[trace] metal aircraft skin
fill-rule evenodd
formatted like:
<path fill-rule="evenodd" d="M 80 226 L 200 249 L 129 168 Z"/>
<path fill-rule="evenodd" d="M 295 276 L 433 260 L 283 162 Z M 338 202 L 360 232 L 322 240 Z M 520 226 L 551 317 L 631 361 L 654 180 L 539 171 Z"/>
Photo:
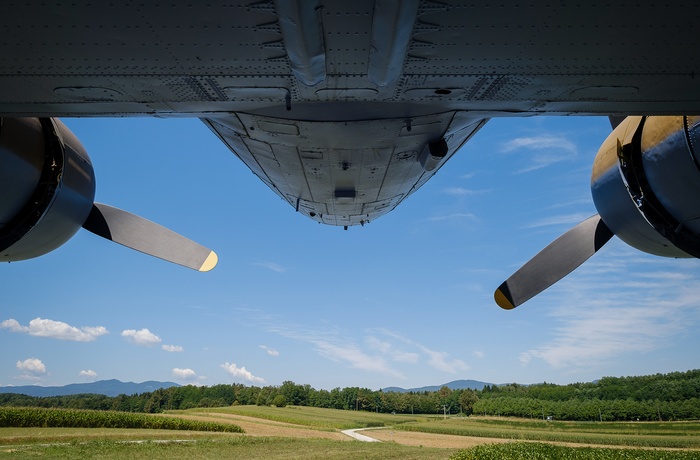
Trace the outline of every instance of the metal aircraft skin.
<path fill-rule="evenodd" d="M 392 0 L 261 0 L 137 2 L 130 1 L 61 3 L 28 0 L 7 5 L 0 19 L 2 50 L 0 59 L 0 260 L 13 261 L 40 256 L 62 245 L 81 227 L 126 246 L 202 271 L 212 269 L 218 257 L 212 251 L 151 222 L 94 200 L 95 181 L 90 159 L 78 140 L 56 117 L 199 117 L 222 142 L 295 211 L 317 222 L 344 227 L 364 225 L 389 212 L 428 181 L 490 118 L 542 115 L 608 115 L 617 127 L 601 148 L 592 177 L 593 198 L 600 213 L 566 233 L 500 286 L 494 297 L 503 308 L 513 308 L 560 279 L 600 248 L 614 234 L 640 250 L 672 257 L 700 256 L 700 210 L 695 199 L 700 191 L 700 122 L 693 115 L 700 115 L 700 53 L 696 53 L 700 4 L 675 2 L 656 7 L 648 2 L 525 2 Z"/>

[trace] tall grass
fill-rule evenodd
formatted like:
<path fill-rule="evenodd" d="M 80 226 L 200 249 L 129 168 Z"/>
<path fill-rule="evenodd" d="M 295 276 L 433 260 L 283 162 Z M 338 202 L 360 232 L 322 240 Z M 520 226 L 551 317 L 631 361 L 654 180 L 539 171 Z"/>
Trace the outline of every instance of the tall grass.
<path fill-rule="evenodd" d="M 225 432 L 243 433 L 242 429 L 238 425 L 188 420 L 170 417 L 151 416 L 143 414 L 105 411 L 58 409 L 30 408 L 0 408 L 0 427 L 60 427 L 83 428 L 128 428 L 151 429 L 182 430 Z"/>
<path fill-rule="evenodd" d="M 696 460 L 700 458 L 700 453 L 691 451 L 669 451 L 597 448 L 588 447 L 582 448 L 575 448 L 539 443 L 517 442 L 516 443 L 494 444 L 482 445 L 460 451 L 450 457 L 450 460 Z"/>

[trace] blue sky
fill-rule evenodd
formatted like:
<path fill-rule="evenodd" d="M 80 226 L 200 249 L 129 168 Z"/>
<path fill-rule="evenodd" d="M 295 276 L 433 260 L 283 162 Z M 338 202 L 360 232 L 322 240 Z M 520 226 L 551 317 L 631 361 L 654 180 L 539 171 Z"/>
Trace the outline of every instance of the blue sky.
<path fill-rule="evenodd" d="M 594 117 L 494 119 L 427 184 L 388 215 L 362 228 L 325 227 L 301 216 L 266 187 L 196 119 L 64 119 L 85 146 L 95 164 L 98 200 L 151 219 L 216 250 L 220 264 L 210 273 L 199 273 L 142 255 L 82 231 L 61 248 L 39 259 L 0 265 L 3 296 L 0 311 L 0 385 L 56 385 L 114 378 L 126 381 L 156 380 L 210 385 L 233 382 L 278 385 L 287 379 L 319 388 L 358 386 L 376 389 L 389 386 L 415 387 L 463 379 L 521 383 L 590 381 L 601 377 L 662 373 L 699 368 L 700 266 L 697 260 L 668 260 L 642 254 L 616 239 L 566 279 L 514 311 L 502 311 L 492 300 L 493 290 L 518 267 L 563 232 L 595 212 L 588 186 L 593 158 L 610 129 L 607 119 Z"/>

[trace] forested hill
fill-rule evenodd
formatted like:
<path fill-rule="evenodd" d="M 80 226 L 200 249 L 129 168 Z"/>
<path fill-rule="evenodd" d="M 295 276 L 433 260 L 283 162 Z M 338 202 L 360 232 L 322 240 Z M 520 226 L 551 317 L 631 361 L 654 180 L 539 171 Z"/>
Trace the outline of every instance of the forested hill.
<path fill-rule="evenodd" d="M 532 385 L 485 385 L 482 390 L 464 389 L 451 389 L 444 385 L 436 391 L 385 392 L 355 387 L 319 390 L 289 381 L 279 386 L 256 387 L 239 384 L 224 384 L 207 387 L 178 386 L 132 395 L 121 394 L 115 397 L 94 394 L 46 397 L 41 398 L 15 394 L 0 394 L 0 406 L 24 406 L 59 407 L 137 412 L 161 412 L 165 410 L 252 404 L 281 406 L 292 405 L 390 413 L 461 414 L 495 415 L 540 418 L 552 417 L 558 420 L 679 420 L 700 419 L 700 370 L 636 377 L 605 377 L 596 382 L 558 385 L 544 383 Z"/>
<path fill-rule="evenodd" d="M 470 380 L 455 380 L 441 385 L 437 385 L 406 389 L 399 387 L 389 387 L 381 389 L 384 392 L 397 392 L 401 393 L 410 392 L 423 392 L 427 391 L 432 392 L 439 391 L 444 386 L 452 390 L 470 389 L 475 390 L 480 390 L 489 385 L 493 385 L 493 384 L 480 381 Z"/>

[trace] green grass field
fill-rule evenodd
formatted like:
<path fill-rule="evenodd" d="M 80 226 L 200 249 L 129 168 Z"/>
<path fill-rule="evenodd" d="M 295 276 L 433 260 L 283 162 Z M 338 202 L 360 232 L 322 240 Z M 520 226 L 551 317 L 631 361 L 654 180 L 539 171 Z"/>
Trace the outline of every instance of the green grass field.
<path fill-rule="evenodd" d="M 552 442 L 635 447 L 700 449 L 700 422 L 550 422 L 508 418 L 500 419 L 477 417 L 468 418 L 434 419 L 397 425 L 394 429 L 430 433 L 517 440 L 544 441 Z"/>
<path fill-rule="evenodd" d="M 390 426 L 427 419 L 425 416 L 396 415 L 358 411 L 350 411 L 309 407 L 289 406 L 283 408 L 260 406 L 231 406 L 223 408 L 211 408 L 191 409 L 184 411 L 169 411 L 168 414 L 197 413 L 205 413 L 209 415 L 222 414 L 231 414 L 240 415 L 311 427 L 323 430 L 340 430 L 371 427 Z"/>
<path fill-rule="evenodd" d="M 213 420 L 219 424 L 247 425 L 245 434 L 236 433 L 150 429 L 109 428 L 13 427 L 0 428 L 0 458 L 26 459 L 39 457 L 50 458 L 128 458 L 149 460 L 182 458 L 193 459 L 221 458 L 272 459 L 452 459 L 456 460 L 489 459 L 507 460 L 511 459 L 678 460 L 700 459 L 700 422 L 628 423 L 576 423 L 480 417 L 442 419 L 434 416 L 409 416 L 301 407 L 285 407 L 233 406 L 224 408 L 173 411 L 164 416 L 170 418 Z M 337 432 L 342 429 L 368 427 L 387 426 L 385 443 L 366 443 L 350 440 Z M 404 445 L 394 441 L 400 439 L 399 433 L 419 440 L 424 445 Z M 473 440 L 473 447 L 459 449 L 447 440 Z M 281 427 L 295 434 L 283 436 L 272 434 Z M 154 414 L 153 419 L 164 418 Z M 517 441 L 503 443 L 504 439 Z"/>
<path fill-rule="evenodd" d="M 150 432 L 141 437 L 133 433 L 102 432 L 96 439 L 88 434 L 75 433 L 68 438 L 59 439 L 49 431 L 39 434 L 31 429 L 23 428 L 23 436 L 31 436 L 32 442 L 27 441 L 17 444 L 0 445 L 0 458 L 33 459 L 40 457 L 55 459 L 82 458 L 151 460 L 164 459 L 203 459 L 238 458 L 249 460 L 278 459 L 352 459 L 359 458 L 373 460 L 411 459 L 415 460 L 446 459 L 456 453 L 456 449 L 424 448 L 409 447 L 390 443 L 362 443 L 358 441 L 335 441 L 320 439 L 257 437 L 225 434 L 217 436 L 196 437 L 161 437 L 158 433 Z M 5 435 L 4 429 L 0 429 L 0 438 Z"/>

